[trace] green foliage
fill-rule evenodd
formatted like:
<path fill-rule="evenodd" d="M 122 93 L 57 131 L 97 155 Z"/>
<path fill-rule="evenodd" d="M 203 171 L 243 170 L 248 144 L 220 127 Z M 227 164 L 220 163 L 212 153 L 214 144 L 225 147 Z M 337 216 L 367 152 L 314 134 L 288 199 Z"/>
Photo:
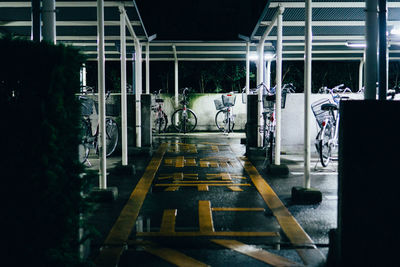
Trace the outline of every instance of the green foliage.
<path fill-rule="evenodd" d="M 80 106 L 75 94 L 79 89 L 79 69 L 84 59 L 75 49 L 21 40 L 1 39 L 0 44 L 0 104 L 3 116 L 3 151 L 6 157 L 1 166 L 3 181 L 6 181 L 6 206 L 4 219 L 7 231 L 4 242 L 9 249 L 6 253 L 16 266 L 23 266 L 25 262 L 35 266 L 78 266 L 82 264 L 79 259 L 79 247 L 78 232 L 80 221 L 79 214 L 86 212 L 81 193 L 83 180 L 80 176 L 84 168 L 78 161 Z"/>

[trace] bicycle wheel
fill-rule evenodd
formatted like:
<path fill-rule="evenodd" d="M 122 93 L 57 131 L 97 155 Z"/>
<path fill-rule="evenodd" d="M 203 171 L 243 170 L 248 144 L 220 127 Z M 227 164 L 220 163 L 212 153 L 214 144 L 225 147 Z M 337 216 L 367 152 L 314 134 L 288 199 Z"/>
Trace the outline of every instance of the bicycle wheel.
<path fill-rule="evenodd" d="M 82 119 L 81 122 L 81 142 L 78 147 L 79 162 L 81 163 L 85 163 L 88 157 L 89 153 L 89 145 L 88 143 L 89 135 L 91 131 L 89 123 L 86 120 Z"/>
<path fill-rule="evenodd" d="M 180 133 L 183 132 L 183 133 L 187 133 L 193 131 L 197 125 L 197 117 L 193 111 L 189 109 L 187 109 L 185 113 L 183 109 L 177 109 L 172 115 L 172 119 L 171 117 L 172 124 L 176 130 Z"/>
<path fill-rule="evenodd" d="M 332 148 L 330 142 L 329 142 L 332 136 L 332 127 L 330 123 L 327 123 L 323 132 L 321 138 L 319 142 L 319 154 L 322 166 L 327 167 L 329 163 L 331 158 Z"/>
<path fill-rule="evenodd" d="M 112 119 L 110 118 L 106 118 L 106 156 L 109 156 L 114 152 L 118 142 L 119 132 L 118 126 L 116 122 Z"/>
<path fill-rule="evenodd" d="M 157 117 L 154 121 L 153 133 L 157 132 L 160 133 L 165 132 L 168 122 L 168 118 L 164 111 L 161 111 L 158 115 L 157 113 Z"/>
<path fill-rule="evenodd" d="M 218 111 L 215 117 L 215 122 L 218 129 L 223 132 L 228 131 L 228 132 L 232 132 L 234 127 L 234 121 L 227 116 L 229 115 L 227 111 L 228 110 L 221 110 L 219 111 Z"/>

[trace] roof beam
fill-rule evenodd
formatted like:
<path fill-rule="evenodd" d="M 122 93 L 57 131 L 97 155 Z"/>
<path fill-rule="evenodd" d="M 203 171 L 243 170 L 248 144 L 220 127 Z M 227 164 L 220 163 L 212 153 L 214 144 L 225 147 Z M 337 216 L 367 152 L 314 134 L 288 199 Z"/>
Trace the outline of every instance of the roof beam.
<path fill-rule="evenodd" d="M 56 7 L 97 7 L 97 5 L 96 1 L 81 1 L 77 2 L 63 1 L 56 1 Z M 4 2 L 0 2 L 0 8 L 3 7 L 9 7 L 22 8 L 31 7 L 31 1 L 8 1 Z M 132 7 L 134 6 L 133 1 L 104 1 L 104 7 L 118 7 L 122 5 L 128 7 Z"/>
<path fill-rule="evenodd" d="M 56 21 L 56 26 L 97 26 L 97 21 Z M 32 23 L 31 21 L 0 21 L 0 26 L 14 26 L 12 27 L 28 26 L 30 27 Z M 105 21 L 104 24 L 106 26 L 119 26 L 120 22 L 118 21 Z M 141 25 L 140 21 L 131 21 L 132 26 L 141 26 Z"/>
<path fill-rule="evenodd" d="M 365 26 L 365 21 L 313 21 L 313 26 Z M 305 22 L 303 21 L 284 21 L 282 26 L 305 26 Z M 265 27 L 271 25 L 271 24 L 273 20 L 271 21 L 262 21 L 260 25 Z M 400 21 L 389 21 L 386 23 L 390 26 L 396 25 L 400 24 Z"/>

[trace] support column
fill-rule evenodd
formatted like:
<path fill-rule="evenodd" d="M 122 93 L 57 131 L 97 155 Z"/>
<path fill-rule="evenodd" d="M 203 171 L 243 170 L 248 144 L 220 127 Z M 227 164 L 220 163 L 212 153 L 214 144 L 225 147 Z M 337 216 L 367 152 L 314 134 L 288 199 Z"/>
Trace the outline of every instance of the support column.
<path fill-rule="evenodd" d="M 293 187 L 291 196 L 294 203 L 301 204 L 315 204 L 322 201 L 322 193 L 318 190 L 310 188 L 311 183 L 310 178 L 310 164 L 311 160 L 310 143 L 310 130 L 311 108 L 310 98 L 311 96 L 311 88 L 312 84 L 311 82 L 312 74 L 311 70 L 312 66 L 312 0 L 306 0 L 305 3 L 306 18 L 305 25 L 305 63 L 304 82 L 304 122 L 305 120 L 304 129 L 304 187 Z"/>
<path fill-rule="evenodd" d="M 42 37 L 41 28 L 41 10 L 40 12 L 41 6 L 41 0 L 31 0 L 31 18 L 32 22 L 31 35 L 31 40 L 35 42 L 40 42 Z"/>
<path fill-rule="evenodd" d="M 280 165 L 281 140 L 281 107 L 282 85 L 282 17 L 282 13 L 279 13 L 277 21 L 277 38 L 276 61 L 276 98 L 275 113 L 276 119 L 275 142 L 275 157 L 274 161 L 275 165 Z"/>
<path fill-rule="evenodd" d="M 43 40 L 53 44 L 56 44 L 56 29 L 55 0 L 43 0 L 43 6 L 42 10 L 43 16 L 42 15 L 43 21 Z"/>
<path fill-rule="evenodd" d="M 257 86 L 264 82 L 264 67 L 265 63 L 264 56 L 264 45 L 265 39 L 262 39 L 258 45 L 258 56 L 257 77 Z M 263 119 L 262 115 L 263 109 L 263 101 L 262 103 L 263 96 L 263 87 L 261 86 L 258 91 L 258 125 L 257 134 L 258 132 L 257 138 L 257 146 L 260 147 L 263 145 L 262 135 L 258 133 L 260 133 L 260 129 L 262 129 L 263 125 Z"/>
<path fill-rule="evenodd" d="M 312 88 L 311 89 L 312 83 L 312 32 L 312 0 L 306 0 L 306 13 L 305 42 L 306 40 L 305 49 L 305 62 L 304 85 L 304 124 L 304 188 L 309 189 L 311 185 L 310 176 L 311 152 L 310 135 L 311 137 L 310 128 L 311 111 L 310 109 L 311 105 L 310 101 Z"/>
<path fill-rule="evenodd" d="M 364 64 L 364 60 L 360 60 L 359 69 L 359 77 L 358 90 L 360 91 L 362 90 L 363 82 L 363 76 Z"/>
<path fill-rule="evenodd" d="M 146 45 L 146 94 L 150 94 L 150 44 L 149 41 Z"/>
<path fill-rule="evenodd" d="M 246 91 L 246 95 L 250 94 L 249 93 L 250 85 L 250 44 L 248 41 L 246 44 L 246 86 L 245 84 Z"/>
<path fill-rule="evenodd" d="M 128 165 L 128 151 L 127 128 L 127 100 L 126 63 L 126 28 L 125 15 L 124 10 L 120 10 L 120 27 L 121 63 L 121 128 L 122 150 L 122 165 L 124 166 Z"/>
<path fill-rule="evenodd" d="M 174 56 L 174 78 L 175 84 L 174 89 L 175 87 L 174 94 L 175 105 L 176 109 L 178 107 L 178 103 L 179 87 L 179 81 L 178 64 L 178 60 L 176 50 L 176 46 L 174 45 L 171 47 L 173 48 Z"/>
<path fill-rule="evenodd" d="M 386 96 L 388 88 L 388 64 L 387 57 L 388 59 L 387 50 L 388 52 L 387 45 L 388 45 L 386 32 L 387 30 L 387 9 L 386 0 L 379 0 L 379 100 L 386 100 Z"/>
<path fill-rule="evenodd" d="M 366 0 L 366 56 L 366 71 L 365 75 L 366 77 L 366 81 L 364 95 L 364 99 L 376 99 L 376 87 L 378 68 L 377 61 L 378 63 L 377 57 L 378 51 L 377 47 L 378 41 L 378 19 L 377 0 Z"/>
<path fill-rule="evenodd" d="M 106 162 L 106 152 L 105 119 L 105 65 L 104 26 L 104 0 L 97 0 L 97 16 L 98 52 L 98 93 L 99 127 L 99 133 L 98 137 L 99 153 L 100 162 L 99 171 L 99 190 L 107 189 Z"/>
<path fill-rule="evenodd" d="M 266 86 L 270 89 L 271 87 L 271 60 L 267 60 L 266 64 L 265 81 Z"/>
<path fill-rule="evenodd" d="M 141 72 L 142 66 L 142 59 L 141 55 L 142 53 L 140 44 L 135 44 L 135 52 L 136 50 L 135 57 L 136 55 L 135 62 L 135 100 L 136 104 L 135 107 L 136 113 L 135 111 L 136 117 L 136 147 L 141 147 L 141 105 L 142 83 L 142 76 Z"/>

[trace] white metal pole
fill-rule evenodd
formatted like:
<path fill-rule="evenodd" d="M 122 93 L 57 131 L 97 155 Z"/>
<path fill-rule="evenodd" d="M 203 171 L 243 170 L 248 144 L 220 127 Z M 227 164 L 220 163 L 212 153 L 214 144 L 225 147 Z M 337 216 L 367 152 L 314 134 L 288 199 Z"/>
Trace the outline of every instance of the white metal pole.
<path fill-rule="evenodd" d="M 378 67 L 378 30 L 379 32 L 378 23 L 378 19 L 377 0 L 366 0 L 366 56 L 366 71 L 365 75 L 366 80 L 364 94 L 364 99 L 376 99 L 376 87 Z"/>
<path fill-rule="evenodd" d="M 87 65 L 83 64 L 82 69 L 82 86 L 86 86 L 87 84 L 87 73 L 86 66 Z"/>
<path fill-rule="evenodd" d="M 99 189 L 107 189 L 106 164 L 106 153 L 105 146 L 106 142 L 105 129 L 105 50 L 104 41 L 105 43 L 104 34 L 104 4 L 103 0 L 97 0 L 97 16 L 98 52 L 98 86 L 99 128 L 98 142 L 99 146 L 99 156 L 100 160 L 99 173 Z"/>
<path fill-rule="evenodd" d="M 249 94 L 250 80 L 250 44 L 248 41 L 246 44 L 246 86 L 245 84 L 246 91 L 246 95 Z"/>
<path fill-rule="evenodd" d="M 265 81 L 266 85 L 270 90 L 271 86 L 271 60 L 268 60 L 266 64 L 266 68 Z"/>
<path fill-rule="evenodd" d="M 141 53 L 142 53 L 140 45 L 135 43 L 135 52 L 136 50 L 135 57 L 136 55 L 135 62 L 135 85 L 136 89 L 135 92 L 135 96 L 136 106 L 135 104 L 136 112 L 136 147 L 141 147 L 141 103 L 142 85 L 141 68 L 142 62 Z"/>
<path fill-rule="evenodd" d="M 126 71 L 126 32 L 125 11 L 122 9 L 120 9 L 120 28 L 121 62 L 121 122 L 122 156 L 122 165 L 124 166 L 128 165 L 128 152 L 127 131 L 127 95 L 126 76 L 127 78 Z"/>
<path fill-rule="evenodd" d="M 174 45 L 171 47 L 173 48 L 174 56 L 174 75 L 175 87 L 174 95 L 175 103 L 175 107 L 178 107 L 178 103 L 179 87 L 179 81 L 178 64 L 178 60 L 176 50 L 176 46 Z"/>
<path fill-rule="evenodd" d="M 277 21 L 277 38 L 276 61 L 276 105 L 275 109 L 276 117 L 275 145 L 275 157 L 274 161 L 275 165 L 280 165 L 281 140 L 281 111 L 282 79 L 282 17 L 282 13 L 279 13 Z"/>
<path fill-rule="evenodd" d="M 43 0 L 43 6 L 42 10 L 43 16 L 42 15 L 43 23 L 43 40 L 47 41 L 54 44 L 56 43 L 56 29 L 55 0 Z"/>
<path fill-rule="evenodd" d="M 149 41 L 146 45 L 146 94 L 150 94 L 150 44 Z"/>
<path fill-rule="evenodd" d="M 264 135 L 259 134 L 263 126 L 263 118 L 262 114 L 263 110 L 263 101 L 262 103 L 263 95 L 263 86 L 260 86 L 258 92 L 258 125 L 257 134 L 258 138 L 257 139 L 257 146 L 260 147 L 264 144 L 263 143 L 262 136 Z M 263 39 L 259 42 L 258 49 L 258 59 L 259 61 L 257 71 L 258 75 L 257 76 L 257 86 L 262 83 L 264 82 L 264 67 L 265 63 L 264 58 L 264 44 L 265 40 Z"/>
<path fill-rule="evenodd" d="M 358 88 L 360 92 L 362 90 L 363 82 L 363 76 L 364 64 L 364 60 L 362 60 L 364 59 L 360 60 L 359 69 L 359 81 Z"/>
<path fill-rule="evenodd" d="M 311 134 L 310 131 L 311 105 L 310 100 L 311 96 L 311 92 L 312 64 L 312 0 L 306 0 L 305 5 L 306 18 L 305 25 L 306 23 L 305 32 L 305 61 L 304 84 L 304 143 L 304 187 L 309 189 L 311 184 L 310 177 L 311 151 L 310 148 L 310 138 Z"/>

